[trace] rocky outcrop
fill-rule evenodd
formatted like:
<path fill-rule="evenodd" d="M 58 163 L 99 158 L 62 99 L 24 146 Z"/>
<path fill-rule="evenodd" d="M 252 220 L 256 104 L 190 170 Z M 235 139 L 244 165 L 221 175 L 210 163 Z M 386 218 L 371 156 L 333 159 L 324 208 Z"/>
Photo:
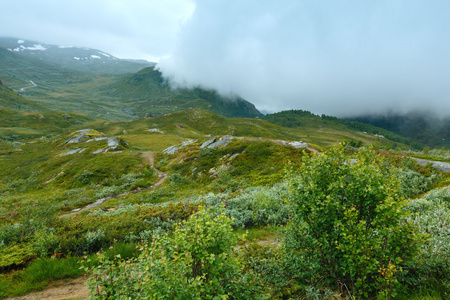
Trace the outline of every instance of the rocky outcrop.
<path fill-rule="evenodd" d="M 178 152 L 179 148 L 178 146 L 173 146 L 169 147 L 163 150 L 162 152 L 165 154 L 173 155 L 174 154 Z"/>
<path fill-rule="evenodd" d="M 125 140 L 114 137 L 108 137 L 102 133 L 92 129 L 83 129 L 73 133 L 71 138 L 67 140 L 64 144 L 77 144 L 94 142 L 101 141 L 106 141 L 106 145 L 103 149 L 98 149 L 92 152 L 94 154 L 98 154 L 104 152 L 121 150 L 128 146 L 128 144 Z M 82 148 L 75 148 L 77 149 L 72 149 L 62 153 L 61 156 L 65 155 L 69 155 L 83 152 L 86 149 Z"/>
<path fill-rule="evenodd" d="M 219 148 L 226 147 L 235 137 L 227 135 L 220 137 L 219 139 L 215 138 L 209 140 L 204 142 L 200 147 L 200 149 L 209 148 Z"/>
<path fill-rule="evenodd" d="M 72 149 L 67 151 L 60 154 L 60 156 L 72 155 L 77 153 L 81 153 L 85 151 L 85 149 L 83 148 L 75 148 L 77 149 Z"/>
<path fill-rule="evenodd" d="M 71 138 L 66 141 L 65 144 L 78 143 L 86 142 L 90 140 L 101 138 L 107 138 L 104 134 L 92 129 L 82 129 L 84 130 L 79 130 L 73 133 Z"/>
<path fill-rule="evenodd" d="M 151 133 L 157 133 L 164 134 L 164 132 L 159 130 L 158 128 L 154 128 L 146 130 Z"/>
<path fill-rule="evenodd" d="M 275 141 L 281 144 L 286 146 L 290 146 L 294 148 L 307 148 L 308 146 L 308 144 L 304 142 L 300 141 L 295 141 L 291 142 L 282 140 L 278 140 L 280 141 Z"/>
<path fill-rule="evenodd" d="M 195 140 L 190 139 L 185 141 L 180 145 L 177 145 L 169 147 L 163 150 L 162 153 L 172 155 L 178 152 L 179 149 L 186 146 L 191 144 L 197 141 Z"/>

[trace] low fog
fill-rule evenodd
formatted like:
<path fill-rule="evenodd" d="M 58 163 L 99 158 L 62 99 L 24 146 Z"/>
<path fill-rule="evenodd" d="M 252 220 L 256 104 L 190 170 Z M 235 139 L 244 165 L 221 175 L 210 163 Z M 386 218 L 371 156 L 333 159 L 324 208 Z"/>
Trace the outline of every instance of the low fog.
<path fill-rule="evenodd" d="M 359 114 L 377 114 L 386 111 L 403 113 L 412 110 L 429 110 L 441 115 L 450 113 L 450 49 L 449 45 L 450 27 L 450 1 L 332 1 L 281 1 L 197 0 L 191 18 L 181 27 L 176 40 L 176 45 L 169 57 L 160 61 L 159 68 L 174 85 L 197 86 L 216 89 L 223 94 L 237 94 L 254 103 L 259 110 L 276 111 L 288 109 L 304 109 L 316 113 L 347 117 Z"/>

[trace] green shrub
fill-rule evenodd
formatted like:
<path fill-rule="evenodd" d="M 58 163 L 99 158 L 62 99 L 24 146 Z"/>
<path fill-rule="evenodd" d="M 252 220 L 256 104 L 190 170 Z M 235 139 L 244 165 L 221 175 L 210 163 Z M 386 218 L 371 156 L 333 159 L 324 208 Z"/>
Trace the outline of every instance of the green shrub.
<path fill-rule="evenodd" d="M 35 256 L 32 250 L 32 246 L 29 244 L 22 243 L 18 244 L 11 244 L 7 246 L 3 246 L 0 250 L 0 270 L 5 270 L 14 267 L 21 266 L 32 260 Z"/>
<path fill-rule="evenodd" d="M 427 177 L 421 174 L 410 169 L 401 169 L 398 173 L 397 177 L 400 181 L 401 191 L 405 197 L 409 197 L 417 195 L 425 192 L 429 190 L 435 182 L 438 176 L 437 174 L 433 174 Z"/>
<path fill-rule="evenodd" d="M 126 261 L 117 256 L 115 262 L 101 256 L 99 266 L 93 268 L 94 276 L 89 280 L 92 299 L 126 298 L 173 299 L 257 299 L 262 298 L 261 288 L 250 276 L 244 273 L 238 259 L 232 255 L 237 240 L 232 232 L 230 219 L 214 210 L 207 210 L 200 208 L 198 212 L 190 217 L 187 221 L 176 227 L 173 235 L 161 235 L 155 236 L 151 246 L 144 246 L 138 260 Z"/>
<path fill-rule="evenodd" d="M 292 263 L 300 266 L 327 287 L 343 291 L 347 288 L 361 298 L 367 298 L 377 293 L 386 297 L 394 296 L 398 292 L 397 276 L 404 263 L 410 261 L 419 247 L 419 238 L 410 222 L 404 221 L 407 213 L 403 208 L 405 203 L 399 195 L 399 183 L 392 170 L 386 169 L 382 159 L 370 150 L 362 150 L 356 153 L 354 162 L 344 155 L 344 147 L 338 146 L 320 156 L 315 156 L 304 160 L 304 165 L 299 176 L 292 180 L 293 195 L 292 199 L 293 211 L 293 221 L 287 232 L 285 242 L 286 254 L 292 258 Z"/>
<path fill-rule="evenodd" d="M 186 182 L 182 175 L 180 173 L 176 172 L 171 174 L 170 174 L 168 178 L 173 186 L 181 185 L 185 183 Z"/>
<path fill-rule="evenodd" d="M 436 290 L 444 298 L 450 298 L 450 259 L 450 236 L 449 232 L 450 224 L 450 187 L 434 190 L 430 192 L 422 198 L 412 200 L 407 207 L 413 213 L 409 218 L 419 232 L 429 234 L 429 238 L 420 249 L 419 253 L 414 257 L 413 261 L 406 265 L 402 273 L 401 280 L 409 289 L 414 291 L 421 290 Z"/>
<path fill-rule="evenodd" d="M 85 235 L 85 239 L 86 251 L 95 251 L 100 249 L 103 244 L 104 238 L 105 238 L 105 234 L 103 230 L 99 228 L 97 231 L 88 231 Z"/>
<path fill-rule="evenodd" d="M 53 228 L 49 228 L 44 226 L 34 232 L 34 244 L 33 249 L 35 253 L 41 256 L 47 256 L 48 254 L 52 254 L 58 251 L 59 242 L 59 238 L 56 233 L 56 232 Z"/>
<path fill-rule="evenodd" d="M 97 192 L 96 195 L 97 198 L 102 198 L 119 193 L 121 189 L 117 186 L 113 185 L 112 186 L 108 186 L 104 187 Z"/>

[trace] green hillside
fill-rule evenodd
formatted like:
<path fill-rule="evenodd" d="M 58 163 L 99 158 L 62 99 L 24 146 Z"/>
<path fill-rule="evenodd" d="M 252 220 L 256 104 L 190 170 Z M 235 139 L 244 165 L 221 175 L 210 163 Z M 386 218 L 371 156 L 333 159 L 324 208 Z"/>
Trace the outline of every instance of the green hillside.
<path fill-rule="evenodd" d="M 37 111 L 46 111 L 47 109 L 40 105 L 23 97 L 20 96 L 11 89 L 3 85 L 3 84 L 0 80 L 0 107 L 12 110 L 23 111 L 30 111 L 28 112 Z"/>
<path fill-rule="evenodd" d="M 262 114 L 256 109 L 254 105 L 239 97 L 230 98 L 224 97 L 212 90 L 206 90 L 201 88 L 181 89 L 172 89 L 164 79 L 161 73 L 153 67 L 149 67 L 142 70 L 135 74 L 128 75 L 121 78 L 112 84 L 100 87 L 96 92 L 106 100 L 109 101 L 122 103 L 129 108 L 133 115 L 140 117 L 158 115 L 190 108 L 202 108 L 227 117 L 258 117 Z"/>
<path fill-rule="evenodd" d="M 291 128 L 296 128 L 308 130 L 315 130 L 326 131 L 327 129 L 331 129 L 344 132 L 357 132 L 366 136 L 375 136 L 380 143 L 384 143 L 384 138 L 396 143 L 391 143 L 391 146 L 397 146 L 398 143 L 408 145 L 417 149 L 422 149 L 424 145 L 420 143 L 385 129 L 360 122 L 347 120 L 325 115 L 319 116 L 308 111 L 298 110 L 290 110 L 267 115 L 262 118 L 272 123 Z"/>
<path fill-rule="evenodd" d="M 403 114 L 395 113 L 391 113 L 384 115 L 368 115 L 349 118 L 351 120 L 368 124 L 391 131 L 403 136 L 417 141 L 431 147 L 444 147 L 448 149 L 450 148 L 450 117 L 442 118 L 435 114 L 430 112 L 425 111 L 423 112 L 412 112 Z"/>
<path fill-rule="evenodd" d="M 22 56 L 14 52 L 0 48 L 0 80 L 21 95 L 47 108 L 75 113 L 83 112 L 91 117 L 102 117 L 113 120 L 131 120 L 139 117 L 160 115 L 191 108 L 203 108 L 224 116 L 233 117 L 257 117 L 261 115 L 254 105 L 239 97 L 229 98 L 223 97 L 216 92 L 199 88 L 185 89 L 172 89 L 164 80 L 160 72 L 151 67 L 143 69 L 137 73 L 125 75 L 87 73 L 68 68 L 54 62 L 46 62 Z M 36 86 L 29 88 L 31 82 Z"/>

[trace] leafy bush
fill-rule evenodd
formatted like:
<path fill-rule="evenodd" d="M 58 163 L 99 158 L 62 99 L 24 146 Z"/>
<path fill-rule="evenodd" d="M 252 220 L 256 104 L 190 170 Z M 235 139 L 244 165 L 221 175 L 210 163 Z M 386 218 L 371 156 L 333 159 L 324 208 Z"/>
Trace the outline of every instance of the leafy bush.
<path fill-rule="evenodd" d="M 7 246 L 3 246 L 0 250 L 0 270 L 5 270 L 14 267 L 20 266 L 25 264 L 36 257 L 33 253 L 31 244 L 19 243 L 21 244 L 11 244 Z"/>
<path fill-rule="evenodd" d="M 112 186 L 108 186 L 104 187 L 97 192 L 96 195 L 97 198 L 102 198 L 119 193 L 121 189 L 117 186 L 113 185 Z"/>
<path fill-rule="evenodd" d="M 181 185 L 185 183 L 186 182 L 182 175 L 180 173 L 176 172 L 174 173 L 172 173 L 168 178 L 173 186 Z"/>
<path fill-rule="evenodd" d="M 435 289 L 439 291 L 440 295 L 444 298 L 450 298 L 450 267 L 450 236 L 449 232 L 450 224 L 450 187 L 434 190 L 430 192 L 422 198 L 412 200 L 407 207 L 413 213 L 409 218 L 419 232 L 429 234 L 429 238 L 420 249 L 419 253 L 415 256 L 412 262 L 405 266 L 401 279 L 411 290 L 426 289 Z"/>
<path fill-rule="evenodd" d="M 378 292 L 387 297 L 397 294 L 397 276 L 402 264 L 410 260 L 418 250 L 418 238 L 411 223 L 404 220 L 408 213 L 401 208 L 406 204 L 399 195 L 399 183 L 390 169 L 385 169 L 383 160 L 370 150 L 362 150 L 356 153 L 354 162 L 345 157 L 343 146 L 337 146 L 324 155 L 303 159 L 304 165 L 299 176 L 293 179 L 292 185 L 293 191 L 292 203 L 294 216 L 293 221 L 287 232 L 285 242 L 286 254 L 292 258 L 292 264 L 301 266 L 305 272 L 315 273 L 326 287 L 336 288 L 343 292 L 346 287 L 361 297 L 366 298 Z"/>
<path fill-rule="evenodd" d="M 429 190 L 435 182 L 438 176 L 437 174 L 433 174 L 427 177 L 421 174 L 410 169 L 405 168 L 399 171 L 397 176 L 400 181 L 401 191 L 405 197 L 409 197 L 417 195 L 425 192 Z"/>
<path fill-rule="evenodd" d="M 214 194 L 212 193 L 192 199 L 189 201 L 197 202 L 201 201 L 208 205 L 219 207 L 225 204 L 225 212 L 227 216 L 233 219 L 232 227 L 239 228 L 243 228 L 256 226 L 277 225 L 286 224 L 290 217 L 290 206 L 287 200 L 289 193 L 288 187 L 284 182 L 270 187 L 252 187 L 247 189 L 240 194 L 234 197 L 230 197 L 230 194 L 224 193 Z"/>
<path fill-rule="evenodd" d="M 87 251 L 94 251 L 100 248 L 102 244 L 105 234 L 103 230 L 99 228 L 97 231 L 89 231 L 85 234 L 86 244 Z"/>
<path fill-rule="evenodd" d="M 33 248 L 34 252 L 41 256 L 46 256 L 53 253 L 57 252 L 59 244 L 59 238 L 56 233 L 56 232 L 53 228 L 49 228 L 45 226 L 35 231 L 34 236 L 34 246 Z"/>
<path fill-rule="evenodd" d="M 222 213 L 218 215 L 217 211 L 200 208 L 198 212 L 190 217 L 188 221 L 184 222 L 176 227 L 173 235 L 161 235 L 155 236 L 151 246 L 143 246 L 142 253 L 137 260 L 125 261 L 118 256 L 114 262 L 101 256 L 99 266 L 93 268 L 94 276 L 89 280 L 92 299 L 126 298 L 177 299 L 250 299 L 263 298 L 260 287 L 250 276 L 242 272 L 242 268 L 239 262 L 233 255 L 233 250 L 236 244 L 236 237 L 232 234 L 231 220 Z"/>

